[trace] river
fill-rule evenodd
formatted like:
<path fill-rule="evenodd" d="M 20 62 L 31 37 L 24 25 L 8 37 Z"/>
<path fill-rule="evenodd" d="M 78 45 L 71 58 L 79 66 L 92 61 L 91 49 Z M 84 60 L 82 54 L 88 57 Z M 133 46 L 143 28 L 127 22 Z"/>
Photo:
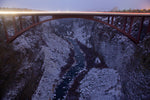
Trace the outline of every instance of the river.
<path fill-rule="evenodd" d="M 75 55 L 75 64 L 72 65 L 70 69 L 64 76 L 61 83 L 57 86 L 54 99 L 52 100 L 58 100 L 58 99 L 62 100 L 67 93 L 67 92 L 69 88 L 69 84 L 70 86 L 71 81 L 73 81 L 80 71 L 84 69 L 85 65 L 85 58 L 83 53 L 82 53 L 80 48 L 77 42 L 77 41 L 70 39 L 67 40 L 72 44 Z"/>

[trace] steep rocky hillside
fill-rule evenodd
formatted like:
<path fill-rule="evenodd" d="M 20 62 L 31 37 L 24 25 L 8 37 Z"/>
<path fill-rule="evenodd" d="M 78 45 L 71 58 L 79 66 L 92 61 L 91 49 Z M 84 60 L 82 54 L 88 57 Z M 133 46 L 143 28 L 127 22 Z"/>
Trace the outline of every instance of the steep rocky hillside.
<path fill-rule="evenodd" d="M 16 100 L 14 99 L 23 100 L 31 100 L 29 99 L 38 100 L 56 100 L 60 99 L 73 100 L 97 100 L 101 99 L 106 100 L 148 100 L 150 97 L 150 47 L 150 38 L 149 34 L 137 45 L 135 44 L 121 33 L 109 27 L 99 23 L 87 20 L 81 19 L 61 19 L 42 24 L 28 31 L 21 36 L 16 39 L 13 43 L 9 44 L 5 44 L 4 42 L 0 42 L 0 75 L 0 98 L 3 100 Z M 136 24 L 131 34 L 136 33 Z M 147 28 L 147 22 L 144 23 L 145 27 Z M 0 27 L 1 33 L 3 33 L 3 29 Z M 117 21 L 121 19 L 116 18 Z M 28 22 L 30 24 L 30 18 Z M 10 27 L 10 33 L 12 32 Z M 106 18 L 101 18 L 104 20 Z M 4 38 L 0 38 L 1 40 Z"/>

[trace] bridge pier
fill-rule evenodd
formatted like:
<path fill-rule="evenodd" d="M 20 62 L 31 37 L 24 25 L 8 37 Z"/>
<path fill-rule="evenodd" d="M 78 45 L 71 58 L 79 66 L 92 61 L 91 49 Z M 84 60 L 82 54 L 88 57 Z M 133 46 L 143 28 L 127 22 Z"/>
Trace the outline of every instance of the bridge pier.
<path fill-rule="evenodd" d="M 113 15 L 111 18 L 111 25 L 113 25 L 114 17 Z"/>
<path fill-rule="evenodd" d="M 5 18 L 3 17 L 2 16 L 2 21 L 5 34 L 5 35 L 8 43 L 8 38 L 9 40 L 8 35 L 8 34 L 6 26 Z"/>
<path fill-rule="evenodd" d="M 108 16 L 108 23 L 109 25 L 110 16 Z"/>
<path fill-rule="evenodd" d="M 125 31 L 127 22 L 127 17 L 125 17 L 124 20 L 124 24 L 123 31 Z"/>
<path fill-rule="evenodd" d="M 149 33 L 150 31 L 150 19 L 149 21 L 149 25 L 148 26 L 147 33 Z"/>
<path fill-rule="evenodd" d="M 19 16 L 20 28 L 21 31 L 23 28 L 22 20 L 22 16 Z"/>
<path fill-rule="evenodd" d="M 39 16 L 36 16 L 36 20 L 38 24 L 40 20 L 39 21 Z"/>
<path fill-rule="evenodd" d="M 17 28 L 15 16 L 13 16 L 12 20 L 13 18 L 13 25 L 15 33 L 16 35 L 17 33 Z"/>
<path fill-rule="evenodd" d="M 133 22 L 134 21 L 134 17 L 131 16 L 130 19 L 130 23 L 129 32 L 127 33 L 131 34 Z"/>
<path fill-rule="evenodd" d="M 39 23 L 39 16 L 32 16 L 32 20 L 33 24 Z"/>
<path fill-rule="evenodd" d="M 140 27 L 137 39 L 139 42 L 141 34 L 143 26 L 143 23 L 145 18 L 143 16 L 141 19 Z"/>
<path fill-rule="evenodd" d="M 32 16 L 32 23 L 35 24 L 35 16 Z"/>

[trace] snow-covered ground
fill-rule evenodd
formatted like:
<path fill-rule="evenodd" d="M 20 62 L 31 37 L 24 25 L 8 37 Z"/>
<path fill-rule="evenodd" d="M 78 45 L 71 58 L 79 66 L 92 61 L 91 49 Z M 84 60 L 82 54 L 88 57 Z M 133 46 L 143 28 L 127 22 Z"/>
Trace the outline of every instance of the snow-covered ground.
<path fill-rule="evenodd" d="M 36 90 L 33 96 L 32 97 L 33 100 L 48 100 L 52 98 L 53 96 L 54 91 L 60 80 L 60 79 L 59 75 L 61 71 L 61 66 L 62 68 L 65 64 L 66 66 L 66 62 L 69 56 L 70 50 L 72 47 L 68 42 L 61 38 L 56 35 L 57 34 L 50 33 L 49 28 L 49 23 L 44 23 L 46 24 L 42 24 L 42 27 L 38 27 L 34 29 L 32 29 L 16 39 L 13 43 L 14 50 L 22 52 L 25 56 L 23 59 L 22 67 L 18 70 L 17 74 L 20 75 L 25 73 L 24 70 L 29 70 L 30 73 L 27 74 L 31 75 L 29 74 L 34 73 L 32 69 L 34 68 L 31 68 L 37 66 L 43 73 L 40 80 Z M 16 95 L 20 92 L 21 92 L 24 87 L 28 81 L 27 79 L 26 81 L 21 79 L 22 81 L 15 82 L 13 83 L 17 85 L 15 86 L 13 85 L 11 89 L 8 90 L 8 91 L 3 98 L 5 100 L 7 97 L 7 100 L 15 98 Z M 36 62 L 39 63 L 43 62 L 42 66 L 34 65 L 34 63 L 37 59 L 41 59 L 41 62 Z M 24 76 L 27 77 L 32 77 L 30 76 Z M 39 57 L 43 56 L 42 57 L 42 58 Z"/>
<path fill-rule="evenodd" d="M 80 83 L 81 83 L 78 90 L 80 93 L 80 100 L 121 100 L 125 94 L 125 99 L 136 99 L 145 97 L 149 94 L 144 94 L 144 91 L 139 90 L 138 87 L 142 87 L 140 83 L 149 84 L 146 80 L 144 74 L 145 74 L 143 68 L 141 73 L 139 66 L 143 65 L 137 65 L 141 62 L 135 63 L 137 59 L 135 55 L 136 53 L 137 46 L 131 41 L 126 37 L 112 29 L 100 24 L 96 24 L 90 21 L 83 20 L 79 19 L 70 19 L 68 20 L 59 20 L 45 23 L 25 33 L 16 39 L 13 43 L 14 50 L 21 52 L 24 56 L 22 57 L 23 62 L 20 69 L 17 70 L 16 76 L 18 75 L 22 79 L 13 82 L 10 86 L 11 88 L 7 90 L 7 92 L 4 96 L 3 100 L 9 100 L 13 99 L 20 93 L 25 93 L 21 92 L 26 88 L 31 88 L 25 86 L 32 78 L 30 75 L 36 71 L 37 71 L 35 67 L 42 72 L 41 76 L 34 94 L 30 97 L 34 100 L 49 100 L 53 99 L 55 90 L 57 86 L 61 80 L 59 76 L 62 67 L 66 65 L 66 62 L 69 56 L 70 50 L 73 46 L 66 41 L 66 40 L 62 38 L 64 36 L 68 38 L 76 40 L 76 39 L 89 48 L 93 48 L 103 59 L 108 68 L 96 69 L 98 68 L 93 68 L 88 72 Z M 98 58 L 98 54 L 96 59 L 95 57 L 95 63 L 100 64 L 102 59 Z M 148 92 L 149 87 L 147 85 L 143 88 Z M 150 51 L 148 45 L 145 51 L 146 53 Z M 147 44 L 143 44 L 140 45 L 142 49 Z M 12 29 L 10 28 L 9 32 L 12 32 Z M 134 89 L 138 89 L 139 91 L 134 91 Z M 43 18 L 39 20 L 44 20 L 44 18 Z M 67 25 L 61 23 L 63 22 Z M 27 78 L 31 78 L 30 80 Z M 121 92 L 126 91 L 123 93 Z M 40 61 L 37 60 L 40 59 Z M 23 77 L 20 76 L 23 75 Z M 140 96 L 137 95 L 140 94 Z M 136 97 L 133 96 L 136 95 Z"/>
<path fill-rule="evenodd" d="M 45 47 L 43 46 L 41 51 L 44 52 L 45 55 L 43 67 L 44 67 L 44 70 L 43 75 L 41 79 L 37 89 L 35 93 L 32 98 L 34 100 L 48 100 L 53 97 L 54 90 L 58 84 L 60 80 L 59 76 L 61 69 L 61 67 L 65 65 L 66 64 L 65 62 L 67 59 L 70 52 L 70 47 L 69 47 L 70 45 L 62 39 L 54 34 L 50 34 L 48 38 L 48 42 L 47 40 L 46 42 L 48 46 L 49 47 Z"/>
<path fill-rule="evenodd" d="M 113 69 L 108 68 L 102 69 L 100 69 L 92 68 L 80 83 L 81 83 L 79 90 L 80 92 L 80 96 L 79 100 L 120 100 L 121 92 L 121 86 L 120 77 L 117 71 Z"/>

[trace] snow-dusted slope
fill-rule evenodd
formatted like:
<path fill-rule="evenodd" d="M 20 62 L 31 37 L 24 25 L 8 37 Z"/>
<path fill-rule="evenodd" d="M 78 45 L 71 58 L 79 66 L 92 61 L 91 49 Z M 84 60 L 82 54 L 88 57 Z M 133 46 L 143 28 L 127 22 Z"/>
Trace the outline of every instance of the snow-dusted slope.
<path fill-rule="evenodd" d="M 81 96 L 79 100 L 97 100 L 101 99 L 106 100 L 120 100 L 121 92 L 121 85 L 120 78 L 116 70 L 107 68 L 101 70 L 99 69 L 94 68 L 92 69 L 88 72 L 88 73 L 80 83 L 81 83 L 79 90 L 80 92 L 80 96 Z"/>
<path fill-rule="evenodd" d="M 11 89 L 7 89 L 7 91 L 3 97 L 3 100 L 20 99 L 25 97 L 26 98 L 31 99 L 31 95 L 33 100 L 49 100 L 53 93 L 56 85 L 58 84 L 60 80 L 59 76 L 61 69 L 66 63 L 67 59 L 69 56 L 71 45 L 63 39 L 57 36 L 56 34 L 50 33 L 49 28 L 48 29 L 49 25 L 50 24 L 46 23 L 25 33 L 13 42 L 13 46 L 14 50 L 21 52 L 23 56 L 22 59 L 23 60 L 21 66 L 22 67 L 18 69 L 16 78 L 17 77 L 21 78 L 16 81 L 18 82 L 15 81 L 10 85 Z M 34 84 L 34 88 L 30 85 L 28 84 Z M 35 91 L 35 92 L 30 93 L 31 91 Z M 23 76 L 24 77 L 26 78 L 24 80 Z M 29 93 L 27 93 L 28 91 L 29 89 Z M 25 94 L 22 93 L 26 92 L 25 93 Z M 32 95 L 34 93 L 33 97 Z M 33 80 L 35 81 L 30 81 Z M 21 94 L 20 96 L 18 95 Z"/>
<path fill-rule="evenodd" d="M 149 70 L 147 69 L 144 71 L 145 66 L 148 66 L 149 58 L 149 51 L 146 50 L 149 50 L 149 39 L 145 40 L 143 40 L 143 44 L 140 44 L 141 48 L 140 46 L 133 43 L 133 42 L 121 33 L 117 32 L 116 30 L 102 24 L 85 20 L 78 19 L 74 19 L 74 21 L 72 22 L 73 19 L 69 19 L 64 21 L 70 23 L 71 27 L 68 28 L 66 24 L 66 32 L 70 33 L 70 34 L 66 36 L 70 36 L 73 38 L 77 39 L 82 43 L 88 47 L 93 47 L 97 53 L 98 51 L 99 55 L 101 55 L 108 67 L 117 70 L 121 78 L 122 94 L 121 99 L 136 99 L 149 98 L 149 92 L 148 92 L 150 87 L 148 86 L 149 82 L 146 81 L 150 78 L 149 75 Z M 59 25 L 55 24 L 56 28 L 59 28 L 53 32 L 59 34 L 64 34 L 58 29 L 63 27 L 64 27 L 63 20 L 58 21 L 58 23 L 62 25 Z M 136 24 L 132 30 L 132 34 L 134 35 L 138 32 L 137 31 Z M 144 66 L 142 65 L 143 62 L 146 63 Z M 144 25 L 147 26 L 147 25 L 144 21 Z M 140 88 L 144 89 L 142 90 L 138 89 Z M 147 61 L 142 60 L 143 58 Z M 139 23 L 138 21 L 137 19 L 137 23 Z M 142 63 L 141 64 L 141 59 L 142 61 Z M 127 27 L 129 27 L 128 24 Z M 137 91 L 134 90 L 139 90 Z"/>
<path fill-rule="evenodd" d="M 59 73 L 60 75 L 61 67 L 63 66 L 67 63 L 64 62 L 67 60 L 70 50 L 70 46 L 69 48 L 70 45 L 65 41 L 54 34 L 50 34 L 49 38 L 48 36 L 48 41 L 46 41 L 46 42 L 48 46 L 49 47 L 45 47 L 43 46 L 41 51 L 44 52 L 45 55 L 43 67 L 44 67 L 44 71 L 41 79 L 37 89 L 35 93 L 32 98 L 34 100 L 48 100 L 52 97 L 53 97 L 54 90 L 56 87 L 54 86 L 58 85 L 58 84 L 60 80 Z"/>
<path fill-rule="evenodd" d="M 77 76 L 80 80 L 76 79 L 76 82 L 71 81 L 69 84 L 69 88 L 73 88 L 74 91 L 68 90 L 74 93 L 76 91 L 80 93 L 76 98 L 83 100 L 125 100 L 133 100 L 148 99 L 150 95 L 149 94 L 150 87 L 149 86 L 149 72 L 148 68 L 149 60 L 149 38 L 147 37 L 143 42 L 138 45 L 136 45 L 126 37 L 114 29 L 99 23 L 82 19 L 63 19 L 50 22 L 48 22 L 36 27 L 25 33 L 19 37 L 14 41 L 12 45 L 14 50 L 20 52 L 20 64 L 13 78 L 8 81 L 8 87 L 4 88 L 4 92 L 2 98 L 4 100 L 18 99 L 22 99 L 45 100 L 52 100 L 55 94 L 55 90 L 57 86 L 62 82 L 59 76 L 61 72 L 61 68 L 65 66 L 69 58 L 70 50 L 74 47 L 67 40 L 67 38 L 72 39 L 75 41 L 77 40 L 84 46 L 79 48 L 86 60 L 85 63 L 85 69 L 79 72 Z M 92 63 L 94 66 L 87 66 Z M 71 59 L 77 58 L 76 55 Z M 10 27 L 9 32 L 12 32 Z M 70 66 L 66 71 L 69 71 Z M 104 66 L 102 66 L 103 64 L 108 66 Z M 81 83 L 79 85 L 78 81 Z M 68 98 L 69 95 L 65 97 Z M 92 50 L 90 52 L 88 50 Z M 77 82 L 78 84 L 74 84 Z M 94 61 L 96 64 L 93 63 Z M 94 65 L 101 65 L 99 66 Z"/>

